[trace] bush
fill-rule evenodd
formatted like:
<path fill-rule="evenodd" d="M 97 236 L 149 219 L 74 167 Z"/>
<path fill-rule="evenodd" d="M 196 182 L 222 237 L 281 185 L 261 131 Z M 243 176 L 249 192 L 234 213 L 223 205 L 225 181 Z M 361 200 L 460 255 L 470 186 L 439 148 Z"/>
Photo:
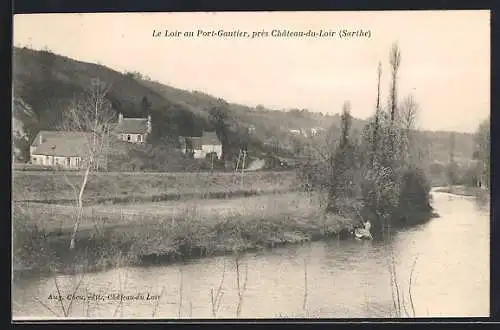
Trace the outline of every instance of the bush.
<path fill-rule="evenodd" d="M 410 168 L 405 171 L 402 176 L 401 183 L 398 207 L 395 218 L 396 222 L 395 225 L 399 225 L 410 222 L 414 223 L 422 220 L 421 217 L 427 218 L 432 211 L 432 208 L 430 204 L 431 196 L 430 194 L 431 186 L 425 175 L 424 171 L 419 168 Z"/>
<path fill-rule="evenodd" d="M 478 184 L 479 177 L 477 169 L 475 167 L 469 166 L 468 168 L 464 170 L 462 176 L 461 174 L 460 182 L 465 185 L 468 186 L 472 187 L 476 187 Z"/>
<path fill-rule="evenodd" d="M 329 169 L 326 164 L 317 162 L 306 162 L 300 166 L 297 170 L 297 176 L 301 184 L 301 188 L 306 191 L 318 190 L 322 190 L 328 186 L 329 180 L 332 178 L 328 175 Z"/>

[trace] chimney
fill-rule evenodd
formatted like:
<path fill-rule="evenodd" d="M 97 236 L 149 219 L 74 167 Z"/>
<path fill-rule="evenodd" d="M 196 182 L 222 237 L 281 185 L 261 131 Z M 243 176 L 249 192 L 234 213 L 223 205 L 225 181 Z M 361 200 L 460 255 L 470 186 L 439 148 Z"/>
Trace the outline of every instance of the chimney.
<path fill-rule="evenodd" d="M 121 113 L 119 113 L 118 123 L 121 124 L 123 120 L 123 114 Z"/>
<path fill-rule="evenodd" d="M 148 115 L 147 126 L 147 132 L 150 133 L 151 133 L 152 129 L 151 122 L 151 115 Z"/>
<path fill-rule="evenodd" d="M 43 143 L 43 136 L 41 132 L 39 134 L 39 145 Z"/>

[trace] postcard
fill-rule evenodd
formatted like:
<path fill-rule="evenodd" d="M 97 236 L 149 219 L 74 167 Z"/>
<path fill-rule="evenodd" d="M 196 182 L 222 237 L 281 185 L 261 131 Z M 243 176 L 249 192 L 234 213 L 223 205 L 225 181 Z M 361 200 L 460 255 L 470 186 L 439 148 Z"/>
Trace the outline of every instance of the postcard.
<path fill-rule="evenodd" d="M 488 317 L 490 312 L 490 12 L 485 10 L 436 11 L 108 13 L 20 14 L 13 17 L 12 186 L 12 309 L 13 320 L 134 319 L 304 319 L 470 317 Z"/>

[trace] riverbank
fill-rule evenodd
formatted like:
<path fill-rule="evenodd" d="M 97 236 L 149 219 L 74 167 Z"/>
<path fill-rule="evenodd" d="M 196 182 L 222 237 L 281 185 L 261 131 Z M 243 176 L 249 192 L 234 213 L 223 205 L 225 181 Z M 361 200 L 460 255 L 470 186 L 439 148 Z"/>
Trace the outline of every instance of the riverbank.
<path fill-rule="evenodd" d="M 73 214 L 68 207 L 64 213 L 59 205 L 50 212 L 42 212 L 37 208 L 14 206 L 14 270 L 16 274 L 68 273 L 103 270 L 111 267 L 141 265 L 152 263 L 168 263 L 186 259 L 270 248 L 288 244 L 296 244 L 341 235 L 353 227 L 353 220 L 334 215 L 324 215 L 318 195 L 294 192 L 270 196 L 260 196 L 223 200 L 150 203 L 120 207 L 103 206 L 87 208 L 79 230 L 75 250 L 70 250 L 69 245 L 73 224 Z"/>
<path fill-rule="evenodd" d="M 409 288 L 408 280 L 414 275 L 411 289 L 416 317 L 441 317 L 446 316 L 481 317 L 489 313 L 489 233 L 490 223 L 488 208 L 478 208 L 475 199 L 439 193 L 433 196 L 433 206 L 442 216 L 426 225 L 400 231 L 390 243 L 327 239 L 312 243 L 299 244 L 247 254 L 240 258 L 240 271 L 237 273 L 234 255 L 147 267 L 122 267 L 102 272 L 48 277 L 35 274 L 31 277 L 15 278 L 12 288 L 12 315 L 17 320 L 53 318 L 54 314 L 42 305 L 41 301 L 63 317 L 60 302 L 46 297 L 57 292 L 57 285 L 64 296 L 73 292 L 83 295 L 93 294 L 162 295 L 157 305 L 155 301 L 100 302 L 92 300 L 84 303 L 75 300 L 70 316 L 76 318 L 107 318 L 134 319 L 139 318 L 182 319 L 235 318 L 239 299 L 237 278 L 246 283 L 240 318 L 306 317 L 317 318 L 373 318 L 396 317 L 391 286 L 392 275 L 387 262 L 394 260 L 400 292 L 405 292 L 403 305 L 411 310 L 408 294 Z M 220 298 L 220 306 L 213 315 L 211 292 Z"/>
<path fill-rule="evenodd" d="M 461 196 L 476 197 L 483 199 L 489 198 L 490 194 L 490 190 L 477 187 L 473 187 L 460 185 L 460 186 L 456 185 L 458 186 L 446 187 L 440 187 L 435 189 L 435 192 L 448 193 Z"/>

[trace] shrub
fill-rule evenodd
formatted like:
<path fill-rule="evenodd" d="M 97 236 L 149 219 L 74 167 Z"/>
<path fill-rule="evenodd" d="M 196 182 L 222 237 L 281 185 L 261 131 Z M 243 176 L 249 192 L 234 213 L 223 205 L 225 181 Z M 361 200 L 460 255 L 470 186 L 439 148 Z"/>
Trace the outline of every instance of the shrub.
<path fill-rule="evenodd" d="M 396 213 L 397 217 L 395 219 L 406 223 L 411 222 L 413 223 L 419 221 L 422 216 L 427 217 L 430 212 L 432 212 L 432 208 L 430 204 L 430 194 L 431 186 L 425 175 L 424 171 L 419 168 L 412 167 L 406 170 L 402 175 L 399 199 L 398 208 Z M 403 224 L 396 221 L 396 225 Z"/>

